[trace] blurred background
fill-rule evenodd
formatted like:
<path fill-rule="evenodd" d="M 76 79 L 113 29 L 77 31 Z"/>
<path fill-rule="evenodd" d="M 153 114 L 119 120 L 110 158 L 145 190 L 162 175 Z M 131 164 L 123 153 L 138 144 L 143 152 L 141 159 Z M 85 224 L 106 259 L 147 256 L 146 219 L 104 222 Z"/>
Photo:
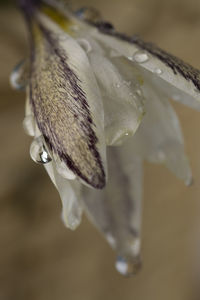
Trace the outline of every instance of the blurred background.
<path fill-rule="evenodd" d="M 81 226 L 74 232 L 67 230 L 60 220 L 61 206 L 59 196 L 42 167 L 35 164 L 30 160 L 29 153 L 30 138 L 25 135 L 22 128 L 25 95 L 12 90 L 9 85 L 9 75 L 14 65 L 23 58 L 27 51 L 26 32 L 22 17 L 13 4 L 7 1 L 0 1 L 0 135 L 1 139 L 0 162 L 0 300 L 47 300 L 68 300 L 133 300 L 200 300 L 200 153 L 200 140 L 199 136 L 200 112 L 196 112 L 179 104 L 173 104 L 181 121 L 186 143 L 186 149 L 190 159 L 195 181 L 193 186 L 188 188 L 161 166 L 145 164 L 145 173 L 142 252 L 143 258 L 143 270 L 133 279 L 126 279 L 117 274 L 114 268 L 115 255 L 102 237 L 85 217 Z M 193 0 L 76 0 L 77 6 L 91 5 L 99 9 L 105 17 L 113 23 L 118 30 L 131 34 L 137 33 L 145 39 L 153 42 L 200 69 L 200 1 Z"/>

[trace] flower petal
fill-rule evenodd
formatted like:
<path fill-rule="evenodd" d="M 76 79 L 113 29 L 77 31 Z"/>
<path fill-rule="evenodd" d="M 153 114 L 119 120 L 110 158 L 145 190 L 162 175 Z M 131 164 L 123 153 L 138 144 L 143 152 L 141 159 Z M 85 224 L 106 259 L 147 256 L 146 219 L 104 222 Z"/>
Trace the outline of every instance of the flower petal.
<path fill-rule="evenodd" d="M 50 162 L 50 163 L 44 165 L 44 166 L 56 188 L 57 188 L 61 198 L 63 207 L 62 218 L 66 226 L 67 227 L 73 230 L 75 230 L 79 225 L 81 221 L 82 213 L 82 208 L 80 202 L 80 196 L 81 184 L 77 181 L 69 181 L 58 174 L 54 162 Z"/>
<path fill-rule="evenodd" d="M 138 264 L 140 252 L 140 238 L 141 216 L 142 180 L 142 163 L 140 158 L 133 156 L 131 148 L 125 145 L 121 147 L 110 147 L 108 151 L 108 157 L 109 167 L 108 171 L 110 175 L 105 190 L 99 191 L 87 190 L 84 200 L 85 208 L 91 220 L 105 236 L 111 247 L 115 249 L 119 255 L 137 264 Z"/>
<path fill-rule="evenodd" d="M 31 61 L 30 99 L 38 127 L 43 135 L 46 143 L 51 150 L 60 157 L 72 171 L 82 179 L 85 183 L 97 188 L 102 188 L 105 184 L 105 146 L 103 130 L 104 117 L 100 93 L 97 84 L 85 53 L 79 45 L 48 18 L 41 14 L 37 15 L 38 21 L 32 23 L 32 36 L 34 46 L 32 50 Z M 63 35 L 64 39 L 60 39 Z"/>
<path fill-rule="evenodd" d="M 105 56 L 91 52 L 89 55 L 90 61 L 97 79 L 102 94 L 105 114 L 105 123 L 106 145 L 118 145 L 122 143 L 127 137 L 133 136 L 137 129 L 141 121 L 142 117 L 144 113 L 143 108 L 143 103 L 142 98 L 138 93 L 140 90 L 140 86 L 135 77 L 135 81 L 133 72 L 132 75 L 131 82 L 127 77 L 122 75 L 119 69 L 109 60 Z"/>
<path fill-rule="evenodd" d="M 153 44 L 144 42 L 143 40 L 136 36 L 130 38 L 113 30 L 99 28 L 95 31 L 91 29 L 90 34 L 96 39 L 104 45 L 115 51 L 116 55 L 120 56 L 121 55 L 125 57 L 133 64 L 137 67 L 144 79 L 150 81 L 154 88 L 160 90 L 169 97 L 193 108 L 200 110 L 200 71 L 172 55 L 161 49 Z"/>
<path fill-rule="evenodd" d="M 133 139 L 134 143 L 133 147 L 134 153 L 138 154 L 152 162 L 164 163 L 177 177 L 184 180 L 187 185 L 192 181 L 192 176 L 188 160 L 184 152 L 184 142 L 179 122 L 175 112 L 169 102 L 164 95 L 153 89 L 153 87 L 146 83 L 144 83 L 143 90 L 146 100 L 145 106 L 146 110 L 146 114 L 141 125 Z"/>

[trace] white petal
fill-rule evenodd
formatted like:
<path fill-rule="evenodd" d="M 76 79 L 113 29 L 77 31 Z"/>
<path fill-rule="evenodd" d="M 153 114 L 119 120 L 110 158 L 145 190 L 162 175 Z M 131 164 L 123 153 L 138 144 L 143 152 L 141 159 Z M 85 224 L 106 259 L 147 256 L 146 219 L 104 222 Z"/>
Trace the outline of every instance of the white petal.
<path fill-rule="evenodd" d="M 134 77 L 133 71 L 131 81 L 119 71 L 121 71 L 119 67 L 119 69 L 109 60 L 105 56 L 91 52 L 89 55 L 90 61 L 97 79 L 99 86 L 100 86 L 103 99 L 105 116 L 105 123 L 106 145 L 118 145 L 122 143 L 128 136 L 132 136 L 137 130 L 142 118 L 144 112 L 142 99 L 138 93 L 140 90 L 139 82 Z"/>
<path fill-rule="evenodd" d="M 196 69 L 185 63 L 181 60 L 171 55 L 152 44 L 146 43 L 137 37 L 132 39 L 117 33 L 112 34 L 104 34 L 97 30 L 96 31 L 91 29 L 91 35 L 104 45 L 117 52 L 119 56 L 121 55 L 129 59 L 130 63 L 135 65 L 141 73 L 145 80 L 150 81 L 154 86 L 154 88 L 160 90 L 169 97 L 193 108 L 200 110 L 200 72 Z"/>
<path fill-rule="evenodd" d="M 108 148 L 109 176 L 108 183 L 104 191 L 87 191 L 84 201 L 85 208 L 91 220 L 104 235 L 111 246 L 113 248 L 123 257 L 138 264 L 140 252 L 141 211 L 142 187 L 142 163 L 140 158 L 133 156 L 130 148 L 125 145 L 121 147 L 112 147 Z"/>
<path fill-rule="evenodd" d="M 81 221 L 82 213 L 82 208 L 80 202 L 79 204 L 80 198 L 80 194 L 81 186 L 79 182 L 75 181 L 69 181 L 58 174 L 54 162 L 50 162 L 44 166 L 48 173 L 52 181 L 58 190 L 59 193 L 62 201 L 63 209 L 62 214 L 62 218 L 66 226 L 67 227 L 73 230 L 77 228 L 79 225 Z"/>
<path fill-rule="evenodd" d="M 160 93 L 154 91 L 153 87 L 147 84 L 144 84 L 143 89 L 146 100 L 146 114 L 141 125 L 133 139 L 134 141 L 134 152 L 152 162 L 164 163 L 176 176 L 183 180 L 188 184 L 192 181 L 192 176 L 188 160 L 184 152 L 184 142 L 179 122 L 175 112 L 167 99 Z"/>

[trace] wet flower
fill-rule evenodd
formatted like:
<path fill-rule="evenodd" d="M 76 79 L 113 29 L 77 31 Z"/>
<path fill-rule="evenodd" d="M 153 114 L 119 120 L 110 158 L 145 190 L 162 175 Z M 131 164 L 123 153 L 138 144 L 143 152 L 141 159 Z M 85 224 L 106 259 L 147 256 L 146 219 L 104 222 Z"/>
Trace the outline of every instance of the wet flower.
<path fill-rule="evenodd" d="M 33 160 L 43 164 L 60 195 L 63 205 L 62 218 L 68 228 L 75 229 L 80 223 L 83 210 L 103 234 L 110 245 L 119 255 L 116 264 L 118 271 L 125 275 L 134 274 L 140 267 L 140 250 L 142 183 L 143 162 L 145 159 L 155 163 L 162 163 L 187 184 L 192 183 L 192 176 L 188 160 L 184 151 L 184 142 L 178 119 L 169 101 L 169 97 L 196 109 L 200 110 L 200 72 L 187 64 L 150 43 L 146 43 L 137 36 L 130 38 L 117 32 L 110 23 L 103 21 L 96 10 L 86 8 L 73 13 L 62 2 L 46 0 L 46 1 L 21 0 L 20 3 L 25 15 L 30 36 L 30 58 L 19 64 L 14 70 L 11 76 L 11 84 L 18 89 L 26 89 L 26 114 L 23 124 L 26 132 L 34 138 L 30 148 L 30 153 Z"/>

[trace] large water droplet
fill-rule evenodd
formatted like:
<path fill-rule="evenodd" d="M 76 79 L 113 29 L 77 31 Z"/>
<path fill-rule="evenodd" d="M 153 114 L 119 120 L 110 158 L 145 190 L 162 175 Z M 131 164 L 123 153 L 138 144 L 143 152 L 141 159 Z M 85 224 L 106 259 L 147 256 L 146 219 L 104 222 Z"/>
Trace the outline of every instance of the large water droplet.
<path fill-rule="evenodd" d="M 27 84 L 28 78 L 28 71 L 27 62 L 24 60 L 22 61 L 16 65 L 12 72 L 10 76 L 10 83 L 13 88 L 17 90 L 24 90 Z"/>
<path fill-rule="evenodd" d="M 138 51 L 134 54 L 133 59 L 134 60 L 139 63 L 143 63 L 148 61 L 149 58 L 146 52 L 142 51 Z"/>
<path fill-rule="evenodd" d="M 43 142 L 43 138 L 41 137 L 35 138 L 31 145 L 30 150 L 30 155 L 34 162 L 44 164 L 48 163 L 52 160 L 48 152 L 45 147 L 44 143 Z"/>
<path fill-rule="evenodd" d="M 137 273 L 141 268 L 141 261 L 140 257 L 134 258 L 136 259 L 129 260 L 122 256 L 118 256 L 118 257 L 115 264 L 116 270 L 122 275 L 127 277 L 136 275 Z"/>
<path fill-rule="evenodd" d="M 34 136 L 35 134 L 35 124 L 34 117 L 31 115 L 29 115 L 25 117 L 23 121 L 23 127 L 26 133 L 30 136 Z"/>

